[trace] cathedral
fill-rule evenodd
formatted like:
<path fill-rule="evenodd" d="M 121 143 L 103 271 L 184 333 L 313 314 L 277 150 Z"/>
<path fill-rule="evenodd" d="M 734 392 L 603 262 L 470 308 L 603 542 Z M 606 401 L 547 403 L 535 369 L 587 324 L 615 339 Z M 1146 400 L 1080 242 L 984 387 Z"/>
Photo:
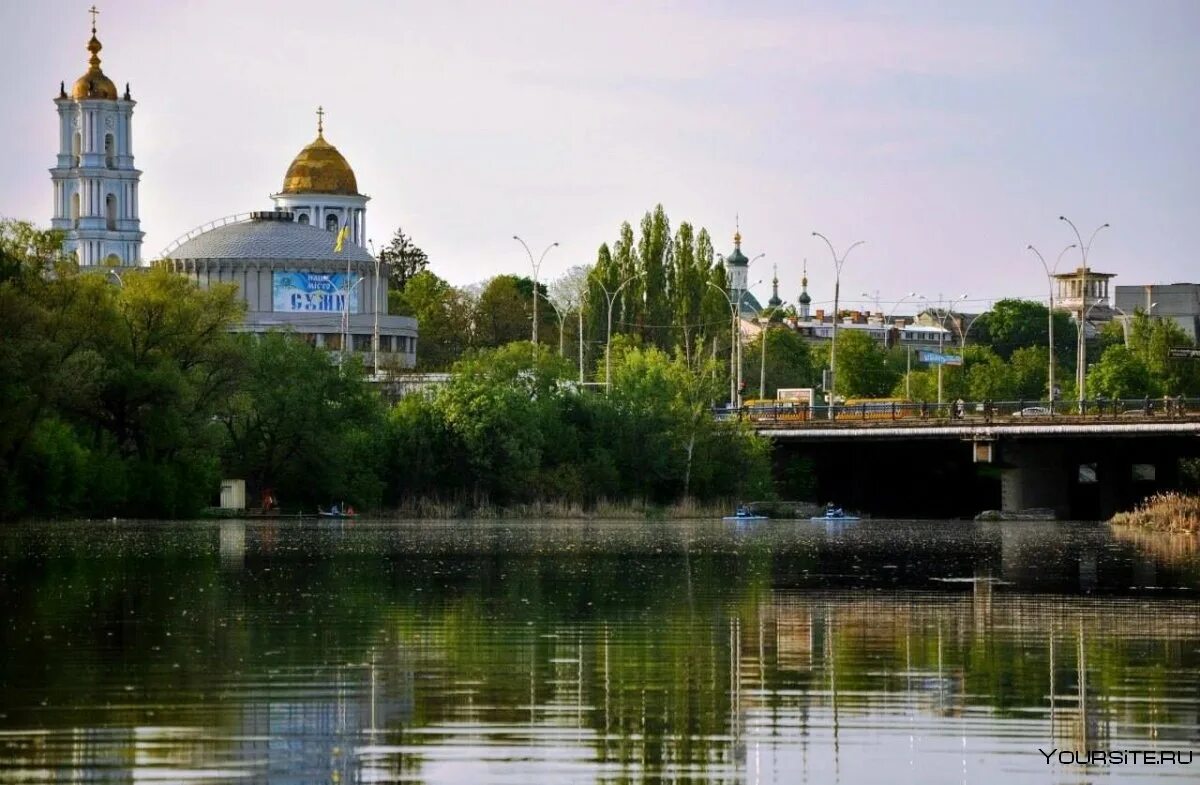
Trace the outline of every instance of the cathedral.
<path fill-rule="evenodd" d="M 318 106 L 317 136 L 292 161 L 270 209 L 224 217 L 191 231 L 172 243 L 156 262 L 204 287 L 217 283 L 235 283 L 247 310 L 238 330 L 256 333 L 284 329 L 319 347 L 358 354 L 371 370 L 412 367 L 416 362 L 417 320 L 387 313 L 387 267 L 366 250 L 366 195 L 359 192 L 356 175 L 343 155 L 324 138 L 324 110 Z M 134 168 L 131 135 L 133 101 L 127 84 L 120 96 L 114 82 L 101 71 L 94 7 L 88 71 L 67 91 L 64 81 L 55 100 L 60 120 L 59 154 L 51 175 L 54 193 L 53 228 L 64 231 L 64 251 L 75 254 L 82 269 L 144 267 L 138 205 L 139 170 Z"/>

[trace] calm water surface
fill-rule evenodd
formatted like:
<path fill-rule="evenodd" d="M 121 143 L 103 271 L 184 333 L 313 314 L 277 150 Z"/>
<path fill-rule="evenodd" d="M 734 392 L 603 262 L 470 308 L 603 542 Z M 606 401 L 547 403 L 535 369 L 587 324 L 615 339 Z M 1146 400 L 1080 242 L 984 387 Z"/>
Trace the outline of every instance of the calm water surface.
<path fill-rule="evenodd" d="M 0 528 L 0 782 L 531 783 L 680 781 L 758 783 L 887 783 L 1200 782 L 1200 559 L 1193 540 L 1116 537 L 1099 524 L 885 522 L 835 525 L 772 521 L 766 524 L 521 522 L 322 523 L 229 521 L 184 523 L 56 523 Z M 1177 751 L 1197 754 L 1192 765 L 1048 766 L 1037 748 Z"/>

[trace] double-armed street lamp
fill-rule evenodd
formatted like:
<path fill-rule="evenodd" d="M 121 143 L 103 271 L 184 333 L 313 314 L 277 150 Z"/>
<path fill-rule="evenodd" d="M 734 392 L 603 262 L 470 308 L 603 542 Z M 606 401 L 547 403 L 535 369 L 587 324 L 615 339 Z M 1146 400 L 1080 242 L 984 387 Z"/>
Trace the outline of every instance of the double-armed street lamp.
<path fill-rule="evenodd" d="M 1039 259 L 1047 276 L 1049 291 L 1048 322 L 1048 395 L 1052 408 L 1055 397 L 1055 383 L 1054 370 L 1055 366 L 1054 347 L 1054 276 L 1064 254 L 1072 248 L 1076 248 L 1077 244 L 1071 244 L 1065 247 L 1059 254 L 1053 267 L 1048 267 L 1043 256 L 1035 247 L 1030 244 L 1026 248 L 1033 252 Z"/>
<path fill-rule="evenodd" d="M 1096 236 L 1102 229 L 1109 228 L 1110 224 L 1105 223 L 1097 227 L 1092 233 L 1087 243 L 1083 243 L 1082 238 L 1076 225 L 1068 218 L 1060 215 L 1059 220 L 1068 224 L 1076 235 L 1081 254 L 1080 282 L 1079 293 L 1080 298 L 1077 340 L 1077 366 L 1076 370 L 1077 392 L 1079 411 L 1083 412 L 1086 390 L 1086 344 L 1085 327 L 1087 314 L 1101 301 L 1094 302 L 1090 307 L 1086 305 L 1088 265 L 1087 259 L 1090 248 Z"/>
<path fill-rule="evenodd" d="M 558 242 L 551 243 L 542 253 L 536 262 L 529 247 L 522 238 L 514 234 L 513 239 L 519 242 L 527 252 L 533 270 L 533 299 L 532 338 L 536 358 L 536 345 L 538 341 L 538 310 L 537 306 L 538 296 L 538 281 L 539 271 L 543 260 L 550 250 L 558 246 Z"/>
<path fill-rule="evenodd" d="M 611 294 L 601 281 L 596 280 L 596 282 L 604 292 L 607 299 L 607 326 L 605 360 L 605 393 L 610 392 L 611 382 L 611 344 L 613 307 L 617 296 L 626 285 L 643 275 L 640 271 L 629 277 L 618 285 Z"/>
<path fill-rule="evenodd" d="M 835 295 L 834 299 L 830 362 L 829 418 L 834 419 L 834 408 L 836 404 L 836 342 L 839 317 L 840 275 L 847 256 L 854 248 L 865 243 L 865 241 L 858 241 L 849 246 L 839 259 L 830 240 L 824 235 L 815 231 L 811 235 L 821 238 L 828 246 L 835 265 Z"/>

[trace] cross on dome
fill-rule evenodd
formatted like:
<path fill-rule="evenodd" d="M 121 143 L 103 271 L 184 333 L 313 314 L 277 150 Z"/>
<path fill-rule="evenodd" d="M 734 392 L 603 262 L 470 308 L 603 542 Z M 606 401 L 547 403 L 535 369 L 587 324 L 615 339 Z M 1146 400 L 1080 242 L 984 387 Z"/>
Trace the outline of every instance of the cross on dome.
<path fill-rule="evenodd" d="M 323 135 L 323 117 L 325 113 L 322 106 L 319 105 L 316 113 L 318 117 L 318 136 Z"/>

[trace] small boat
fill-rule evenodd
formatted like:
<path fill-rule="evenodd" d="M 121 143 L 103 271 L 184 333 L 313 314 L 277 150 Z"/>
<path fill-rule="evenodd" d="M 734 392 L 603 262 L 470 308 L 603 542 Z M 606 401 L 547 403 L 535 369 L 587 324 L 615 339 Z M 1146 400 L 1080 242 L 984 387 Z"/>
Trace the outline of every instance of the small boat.
<path fill-rule="evenodd" d="M 858 516 L 846 513 L 843 509 L 830 504 L 826 507 L 825 514 L 820 516 L 813 516 L 810 521 L 817 522 L 852 522 L 861 520 Z"/>
<path fill-rule="evenodd" d="M 318 507 L 318 516 L 323 518 L 344 519 L 350 519 L 357 518 L 359 514 L 352 509 L 347 510 L 339 508 L 336 504 L 328 510 Z"/>
<path fill-rule="evenodd" d="M 728 522 L 759 522 L 769 520 L 768 516 L 755 514 L 747 506 L 740 506 L 732 516 L 724 516 L 722 520 Z"/>

